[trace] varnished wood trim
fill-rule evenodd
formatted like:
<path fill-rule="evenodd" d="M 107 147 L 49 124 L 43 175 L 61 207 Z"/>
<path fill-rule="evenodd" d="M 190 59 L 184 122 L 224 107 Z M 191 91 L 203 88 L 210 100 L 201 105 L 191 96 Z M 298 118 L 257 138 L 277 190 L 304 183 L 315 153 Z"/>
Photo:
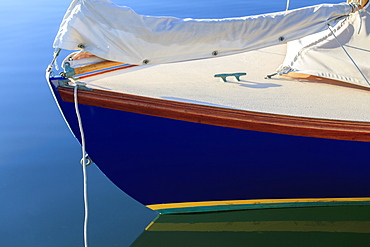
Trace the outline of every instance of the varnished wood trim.
<path fill-rule="evenodd" d="M 359 85 L 341 81 L 339 80 L 331 79 L 307 74 L 292 72 L 289 73 L 281 76 L 284 78 L 297 80 L 301 82 L 312 83 L 322 83 L 334 85 L 343 87 L 359 89 L 359 90 L 363 90 L 370 91 L 370 87 L 367 85 Z"/>
<path fill-rule="evenodd" d="M 77 75 L 78 78 L 81 79 L 90 77 L 103 74 L 110 72 L 116 71 L 119 70 L 126 69 L 138 66 L 136 65 L 128 65 L 126 66 L 114 67 L 110 69 L 108 69 L 101 71 L 86 75 L 82 76 L 79 76 Z M 124 65 L 123 63 L 122 65 Z"/>
<path fill-rule="evenodd" d="M 331 120 L 300 117 L 263 113 L 199 105 L 140 96 L 94 89 L 93 91 L 79 91 L 78 96 L 79 103 L 82 104 L 106 108 L 135 113 L 186 121 L 219 126 L 272 133 L 300 136 L 344 140 L 363 141 L 370 142 L 370 122 L 362 122 Z M 58 90 L 63 100 L 69 102 L 73 102 L 73 89 L 63 88 L 59 87 Z"/>
<path fill-rule="evenodd" d="M 76 76 L 80 75 L 81 74 L 92 72 L 103 69 L 105 69 L 117 66 L 124 65 L 124 63 L 117 62 L 111 61 L 103 61 L 105 62 L 101 62 L 87 65 L 76 68 L 74 68 L 74 72 Z"/>

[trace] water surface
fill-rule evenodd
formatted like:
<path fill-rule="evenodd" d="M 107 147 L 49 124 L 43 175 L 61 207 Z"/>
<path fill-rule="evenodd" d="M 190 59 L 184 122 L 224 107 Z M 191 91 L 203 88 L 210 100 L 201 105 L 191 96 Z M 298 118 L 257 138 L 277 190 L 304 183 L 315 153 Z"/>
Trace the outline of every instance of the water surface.
<path fill-rule="evenodd" d="M 80 146 L 69 131 L 52 97 L 44 77 L 44 72 L 52 57 L 52 43 L 62 18 L 70 3 L 70 0 L 60 0 L 56 1 L 38 0 L 29 0 L 0 1 L 0 29 L 1 33 L 0 46 L 2 57 L 0 64 L 1 85 L 0 94 L 0 221 L 0 246 L 83 246 L 83 213 L 82 174 L 80 161 Z M 129 246 L 148 224 L 155 218 L 156 214 L 129 197 L 115 186 L 94 165 L 88 167 L 90 210 L 89 233 L 89 246 Z M 186 1 L 170 0 L 149 1 L 127 0 L 116 0 L 117 4 L 130 6 L 140 14 L 201 18 L 223 18 L 285 10 L 285 1 L 271 0 L 262 2 L 235 0 L 224 1 L 216 0 L 190 0 Z M 322 1 L 294 1 L 290 4 L 292 8 L 318 3 Z"/>

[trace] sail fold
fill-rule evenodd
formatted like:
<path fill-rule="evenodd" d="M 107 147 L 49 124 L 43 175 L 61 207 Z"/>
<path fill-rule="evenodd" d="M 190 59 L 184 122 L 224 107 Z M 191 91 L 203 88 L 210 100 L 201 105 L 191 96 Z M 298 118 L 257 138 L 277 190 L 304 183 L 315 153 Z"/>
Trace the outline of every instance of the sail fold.
<path fill-rule="evenodd" d="M 340 21 L 329 30 L 328 28 L 321 32 L 294 41 L 288 42 L 286 58 L 281 68 L 289 68 L 290 72 L 302 73 L 346 82 L 357 85 L 369 87 L 370 75 L 370 4 L 367 4 L 364 8 Z"/>
<path fill-rule="evenodd" d="M 84 47 L 86 51 L 103 58 L 109 60 L 134 64 L 157 64 L 207 58 L 233 54 L 266 47 L 296 39 L 325 30 L 329 21 L 337 20 L 351 13 L 352 9 L 351 5 L 345 3 L 339 4 L 324 4 L 288 11 L 236 18 L 214 19 L 199 19 L 168 17 L 157 17 L 136 14 L 130 7 L 118 6 L 107 0 L 74 0 L 65 15 L 54 43 L 55 48 L 74 50 Z"/>

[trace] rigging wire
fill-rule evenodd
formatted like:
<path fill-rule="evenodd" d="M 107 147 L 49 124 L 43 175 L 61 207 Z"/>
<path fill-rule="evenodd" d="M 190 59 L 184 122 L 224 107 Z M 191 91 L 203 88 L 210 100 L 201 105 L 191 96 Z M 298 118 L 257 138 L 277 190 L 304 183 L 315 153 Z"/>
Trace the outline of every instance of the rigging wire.
<path fill-rule="evenodd" d="M 53 67 L 54 65 L 57 71 L 58 69 L 56 60 L 60 53 L 61 49 L 57 48 L 54 51 L 54 53 L 53 58 L 51 62 L 48 66 L 46 70 L 46 75 L 45 73 L 46 79 L 46 81 L 49 82 L 49 78 L 52 72 Z"/>
<path fill-rule="evenodd" d="M 290 10 L 289 9 L 290 4 L 290 0 L 287 0 L 286 7 L 286 11 Z"/>
<path fill-rule="evenodd" d="M 82 122 L 79 110 L 78 103 L 77 91 L 78 87 L 78 82 L 70 78 L 75 84 L 74 91 L 74 97 L 75 109 L 78 121 L 80 133 L 81 135 L 82 158 L 81 163 L 82 163 L 83 171 L 83 183 L 84 203 L 85 216 L 84 219 L 84 247 L 88 247 L 87 227 L 88 225 L 88 205 L 87 184 L 87 170 L 86 172 L 87 161 L 86 157 L 87 157 L 85 146 L 85 140 L 84 133 L 82 125 Z"/>
<path fill-rule="evenodd" d="M 366 77 L 356 63 L 344 47 L 339 40 L 335 34 L 332 28 L 329 23 L 327 24 L 329 29 L 334 37 L 338 43 L 342 48 L 346 54 L 350 59 L 362 76 L 369 86 L 370 86 L 370 82 L 368 81 Z"/>

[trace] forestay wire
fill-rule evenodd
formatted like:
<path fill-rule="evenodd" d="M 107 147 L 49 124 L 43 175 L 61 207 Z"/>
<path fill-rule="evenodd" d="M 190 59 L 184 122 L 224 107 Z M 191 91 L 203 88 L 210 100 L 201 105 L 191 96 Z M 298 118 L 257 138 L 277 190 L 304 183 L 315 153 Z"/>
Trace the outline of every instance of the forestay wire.
<path fill-rule="evenodd" d="M 368 80 L 356 63 L 354 60 L 347 51 L 341 43 L 335 34 L 329 23 L 328 22 L 328 27 L 334 37 L 338 43 L 344 51 L 346 54 L 350 59 L 354 65 L 360 73 L 369 86 L 370 86 L 370 84 Z"/>

